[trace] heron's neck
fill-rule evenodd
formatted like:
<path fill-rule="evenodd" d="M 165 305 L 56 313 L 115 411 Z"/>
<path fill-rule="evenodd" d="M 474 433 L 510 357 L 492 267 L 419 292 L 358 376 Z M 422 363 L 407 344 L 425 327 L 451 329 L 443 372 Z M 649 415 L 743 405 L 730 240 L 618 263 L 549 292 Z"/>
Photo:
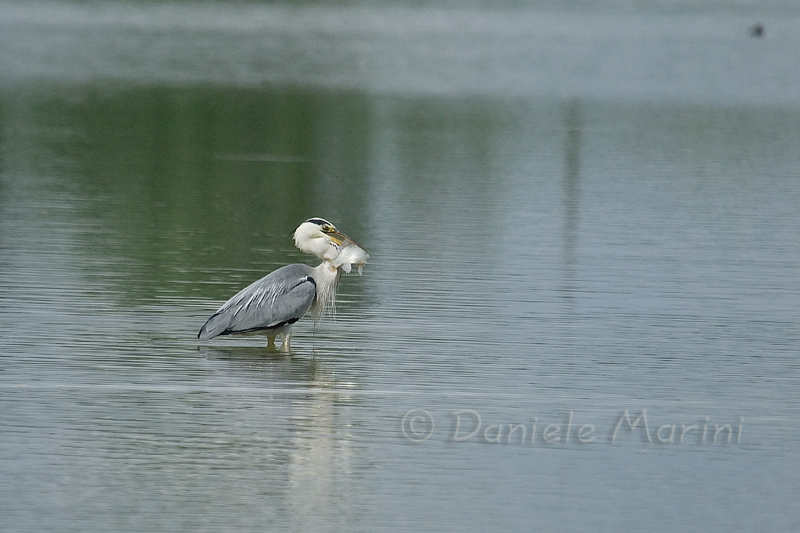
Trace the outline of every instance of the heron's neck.
<path fill-rule="evenodd" d="M 327 311 L 333 316 L 335 316 L 335 293 L 339 278 L 341 275 L 341 270 L 334 266 L 330 259 L 324 259 L 322 263 L 314 268 L 313 276 L 316 284 L 316 296 L 311 309 L 312 318 L 316 321 Z"/>

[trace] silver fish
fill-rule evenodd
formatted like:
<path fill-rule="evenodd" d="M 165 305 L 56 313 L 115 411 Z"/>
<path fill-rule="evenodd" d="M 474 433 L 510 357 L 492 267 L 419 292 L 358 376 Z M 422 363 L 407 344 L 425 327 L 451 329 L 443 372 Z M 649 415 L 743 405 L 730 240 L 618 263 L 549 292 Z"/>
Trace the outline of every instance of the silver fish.
<path fill-rule="evenodd" d="M 354 242 L 348 240 L 344 242 L 347 245 L 340 249 L 339 253 L 336 258 L 332 261 L 334 266 L 338 268 L 340 267 L 344 272 L 349 273 L 351 270 L 351 265 L 355 264 L 358 268 L 359 275 L 361 275 L 363 266 L 369 257 L 368 253 Z"/>

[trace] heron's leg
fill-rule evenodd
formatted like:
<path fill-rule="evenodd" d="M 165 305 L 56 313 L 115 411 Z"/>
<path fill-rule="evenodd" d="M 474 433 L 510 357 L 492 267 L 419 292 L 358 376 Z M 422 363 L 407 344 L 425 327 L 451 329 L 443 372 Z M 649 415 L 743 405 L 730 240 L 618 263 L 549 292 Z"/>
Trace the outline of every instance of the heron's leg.
<path fill-rule="evenodd" d="M 282 334 L 282 341 L 281 352 L 289 352 L 290 350 L 290 333 L 286 333 Z"/>
<path fill-rule="evenodd" d="M 267 350 L 270 351 L 277 351 L 276 345 L 275 344 L 275 340 L 276 336 L 269 336 L 268 334 L 267 338 L 268 342 Z"/>

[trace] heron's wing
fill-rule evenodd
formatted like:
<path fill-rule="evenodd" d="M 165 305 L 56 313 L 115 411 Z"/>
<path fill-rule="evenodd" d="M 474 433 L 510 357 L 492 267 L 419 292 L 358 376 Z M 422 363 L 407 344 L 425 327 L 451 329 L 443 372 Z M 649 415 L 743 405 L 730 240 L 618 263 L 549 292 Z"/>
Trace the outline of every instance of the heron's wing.
<path fill-rule="evenodd" d="M 282 267 L 248 286 L 227 301 L 204 325 L 198 334 L 198 339 L 205 340 L 221 335 L 250 332 L 278 327 L 296 322 L 309 311 L 316 294 L 316 284 L 312 276 L 313 268 L 300 264 L 294 264 Z"/>

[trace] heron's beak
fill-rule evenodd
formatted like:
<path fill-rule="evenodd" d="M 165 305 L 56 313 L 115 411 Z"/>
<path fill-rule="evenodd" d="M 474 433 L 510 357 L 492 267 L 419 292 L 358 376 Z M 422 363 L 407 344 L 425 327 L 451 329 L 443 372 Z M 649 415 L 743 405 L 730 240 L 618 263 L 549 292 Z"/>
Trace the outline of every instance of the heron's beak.
<path fill-rule="evenodd" d="M 329 236 L 333 243 L 339 246 L 344 242 L 348 241 L 349 242 L 354 242 L 348 238 L 346 235 L 336 230 L 324 233 Z"/>
<path fill-rule="evenodd" d="M 335 244 L 341 248 L 343 248 L 351 244 L 353 244 L 361 248 L 358 244 L 346 235 L 337 230 L 330 232 L 326 232 L 326 236 L 327 234 Z"/>

